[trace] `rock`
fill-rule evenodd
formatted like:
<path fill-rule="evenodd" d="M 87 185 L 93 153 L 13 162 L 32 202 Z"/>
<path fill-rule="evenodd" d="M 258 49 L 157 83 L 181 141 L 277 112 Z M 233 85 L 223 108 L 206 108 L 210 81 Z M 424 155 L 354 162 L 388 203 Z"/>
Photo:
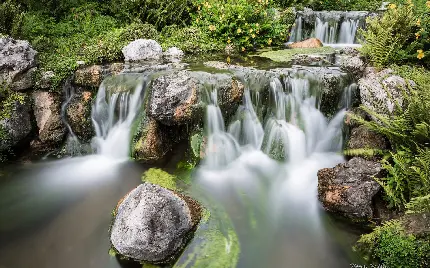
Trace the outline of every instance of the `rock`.
<path fill-rule="evenodd" d="M 359 84 L 361 100 L 362 104 L 371 110 L 377 113 L 391 116 L 396 109 L 396 101 L 399 103 L 400 107 L 404 107 L 405 103 L 403 98 L 402 91 L 408 92 L 408 84 L 414 88 L 415 84 L 412 80 L 406 80 L 399 76 L 393 74 L 392 69 L 386 69 L 379 72 L 374 68 L 366 68 L 364 77 L 359 80 L 358 84 Z"/>
<path fill-rule="evenodd" d="M 300 42 L 296 42 L 288 45 L 288 47 L 292 49 L 295 48 L 314 48 L 323 47 L 323 45 L 321 41 L 319 39 L 315 38 L 311 38 Z"/>
<path fill-rule="evenodd" d="M 333 61 L 334 55 L 332 54 L 323 54 L 319 55 L 311 54 L 297 54 L 292 57 L 292 64 L 299 65 L 322 65 L 325 63 L 332 63 Z"/>
<path fill-rule="evenodd" d="M 172 62 L 176 62 L 180 61 L 183 57 L 184 56 L 184 52 L 176 47 L 171 47 L 165 52 L 163 54 L 164 59 L 169 61 Z"/>
<path fill-rule="evenodd" d="M 130 43 L 122 49 L 123 54 L 126 61 L 132 61 L 153 60 L 159 60 L 162 55 L 162 48 L 156 41 L 149 39 L 139 39 Z"/>
<path fill-rule="evenodd" d="M 153 119 L 145 118 L 141 123 L 141 131 L 135 134 L 135 139 L 136 141 L 133 146 L 133 150 L 132 154 L 134 159 L 140 162 L 149 163 L 157 163 L 163 160 L 167 154 L 171 151 L 174 142 L 174 138 L 169 136 L 170 132 L 169 129 Z M 176 136 L 180 133 L 175 133 Z"/>
<path fill-rule="evenodd" d="M 37 52 L 30 46 L 29 41 L 17 40 L 7 37 L 5 38 L 0 38 L 0 84 L 5 83 L 10 86 L 12 90 L 21 91 L 31 88 L 34 84 L 34 78 L 33 80 L 36 64 L 36 58 Z"/>
<path fill-rule="evenodd" d="M 39 91 L 34 91 L 32 95 L 34 106 L 34 112 L 39 132 L 39 138 L 42 143 L 50 145 L 54 145 L 60 143 L 63 139 L 66 133 L 66 129 L 62 121 L 61 116 L 61 104 L 60 97 L 55 93 L 51 92 Z"/>
<path fill-rule="evenodd" d="M 348 143 L 347 148 L 351 150 L 357 149 L 371 149 L 384 150 L 388 148 L 387 142 L 383 136 L 370 130 L 366 126 L 362 125 L 353 129 L 352 130 Z"/>
<path fill-rule="evenodd" d="M 47 89 L 51 88 L 52 84 L 52 80 L 55 76 L 55 73 L 52 71 L 47 71 L 42 73 L 42 76 L 38 82 L 37 81 L 37 86 L 42 89 Z"/>
<path fill-rule="evenodd" d="M 204 62 L 204 65 L 208 67 L 222 70 L 228 70 L 230 67 L 230 65 L 226 63 L 218 61 L 207 61 L 209 62 Z"/>
<path fill-rule="evenodd" d="M 201 218 L 201 209 L 198 203 L 190 198 L 150 183 L 144 183 L 133 190 L 123 199 L 117 207 L 113 224 L 111 230 L 110 238 L 112 245 L 118 253 L 124 256 L 140 262 L 146 262 L 158 264 L 171 263 L 176 256 L 185 246 Z"/>
<path fill-rule="evenodd" d="M 26 142 L 33 129 L 30 115 L 31 109 L 29 102 L 24 94 L 20 94 L 19 99 L 15 100 L 11 103 L 9 108 L 2 107 L 2 118 L 0 118 L 0 152 L 10 151 L 11 150 L 22 145 Z"/>
<path fill-rule="evenodd" d="M 74 84 L 82 86 L 91 87 L 98 87 L 101 83 L 103 79 L 103 73 L 102 66 L 98 65 L 94 65 L 86 67 L 77 70 L 75 73 L 74 80 Z"/>
<path fill-rule="evenodd" d="M 355 79 L 360 79 L 363 75 L 366 65 L 364 61 L 358 56 L 341 56 L 339 60 L 339 64 L 342 69 L 350 73 L 354 76 Z"/>
<path fill-rule="evenodd" d="M 166 125 L 182 125 L 202 120 L 203 116 L 203 104 L 200 97 L 206 87 L 216 87 L 219 97 L 219 105 L 223 107 L 225 111 L 235 110 L 242 99 L 244 87 L 240 82 L 234 79 L 231 75 L 223 74 L 211 74 L 203 72 L 175 71 L 158 77 L 152 82 L 151 93 L 148 105 L 147 112 L 148 116 Z"/>
<path fill-rule="evenodd" d="M 358 56 L 360 55 L 360 51 L 356 48 L 347 46 L 347 47 L 342 48 L 339 52 L 341 55 L 349 56 L 351 57 Z"/>
<path fill-rule="evenodd" d="M 377 194 L 381 187 L 373 178 L 381 175 L 382 168 L 380 162 L 374 162 L 355 157 L 345 163 L 340 164 L 333 168 L 327 168 L 318 171 L 318 197 L 325 209 L 331 212 L 338 213 L 343 216 L 352 220 L 364 220 L 372 218 L 373 214 L 372 201 L 373 197 Z"/>
<path fill-rule="evenodd" d="M 94 132 L 92 124 L 91 115 L 92 103 L 93 93 L 90 91 L 83 91 L 75 93 L 72 98 L 66 110 L 66 115 L 67 121 L 72 129 L 75 135 L 82 141 L 88 141 L 94 136 Z"/>

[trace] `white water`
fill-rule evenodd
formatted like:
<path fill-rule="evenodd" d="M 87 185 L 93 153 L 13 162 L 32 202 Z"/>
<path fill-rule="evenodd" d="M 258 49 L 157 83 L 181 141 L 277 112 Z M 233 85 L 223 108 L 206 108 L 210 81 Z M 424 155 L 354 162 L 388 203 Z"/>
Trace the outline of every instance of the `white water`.
<path fill-rule="evenodd" d="M 144 76 L 117 75 L 109 80 L 105 80 L 100 86 L 97 97 L 92 109 L 92 119 L 96 134 L 93 140 L 93 146 L 97 154 L 120 159 L 127 159 L 130 154 L 131 127 L 133 122 L 140 110 L 143 98 L 142 94 L 146 85 L 146 81 Z"/>

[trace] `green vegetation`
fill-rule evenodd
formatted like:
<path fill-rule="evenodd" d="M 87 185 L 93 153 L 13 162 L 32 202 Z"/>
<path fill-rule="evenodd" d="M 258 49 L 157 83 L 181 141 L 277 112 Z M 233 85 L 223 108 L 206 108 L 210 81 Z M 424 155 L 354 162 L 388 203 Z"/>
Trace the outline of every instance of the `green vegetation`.
<path fill-rule="evenodd" d="M 287 49 L 283 50 L 271 51 L 264 52 L 258 55 L 258 56 L 268 58 L 272 60 L 272 61 L 281 62 L 290 62 L 293 58 L 294 56 L 299 54 L 318 55 L 324 55 L 333 54 L 336 50 L 330 47 L 321 47 L 319 48 L 305 48 Z"/>
<path fill-rule="evenodd" d="M 376 227 L 372 233 L 365 235 L 363 235 L 357 243 L 356 249 L 361 252 L 366 253 L 366 259 L 372 262 L 381 261 L 388 267 L 409 267 L 413 268 L 417 267 L 428 267 L 430 258 L 430 244 L 428 240 L 424 239 L 417 239 L 414 235 L 408 234 L 405 231 L 401 221 L 397 220 L 393 220 L 384 223 L 382 226 Z"/>
<path fill-rule="evenodd" d="M 146 182 L 158 185 L 171 190 L 177 190 L 176 181 L 176 177 L 160 169 L 152 168 L 151 168 L 143 174 L 142 179 L 143 182 Z"/>
<path fill-rule="evenodd" d="M 315 10 L 331 10 L 352 11 L 359 11 L 363 10 L 374 11 L 378 9 L 381 5 L 382 1 L 380 0 L 316 0 L 307 2 L 312 2 L 308 6 Z"/>

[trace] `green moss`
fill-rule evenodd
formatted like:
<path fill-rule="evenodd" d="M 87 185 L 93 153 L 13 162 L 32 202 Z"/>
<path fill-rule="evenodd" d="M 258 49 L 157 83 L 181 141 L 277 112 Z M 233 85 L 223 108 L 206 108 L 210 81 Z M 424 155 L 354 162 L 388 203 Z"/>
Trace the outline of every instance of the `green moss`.
<path fill-rule="evenodd" d="M 258 55 L 260 57 L 268 58 L 269 59 L 276 62 L 290 62 L 295 55 L 302 54 L 323 54 L 321 55 L 331 54 L 335 52 L 335 49 L 334 49 L 330 47 L 321 47 L 319 48 L 305 48 L 287 49 L 274 51 L 270 51 L 264 52 Z"/>
<path fill-rule="evenodd" d="M 171 175 L 168 173 L 160 169 L 152 168 L 151 168 L 143 174 L 142 180 L 143 182 L 147 182 L 161 186 L 171 190 L 177 190 L 176 181 L 176 180 L 175 176 Z"/>

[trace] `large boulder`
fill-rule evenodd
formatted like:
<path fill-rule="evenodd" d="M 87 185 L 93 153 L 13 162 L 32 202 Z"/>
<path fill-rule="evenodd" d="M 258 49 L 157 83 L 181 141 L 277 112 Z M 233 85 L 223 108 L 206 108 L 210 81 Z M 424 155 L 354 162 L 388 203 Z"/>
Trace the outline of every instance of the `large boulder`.
<path fill-rule="evenodd" d="M 26 142 L 33 129 L 30 112 L 31 112 L 31 106 L 25 95 L 19 94 L 17 99 L 13 100 L 6 100 L 11 102 L 7 104 L 7 107 L 2 107 L 2 113 L 0 119 L 0 152 L 5 152 L 10 151 Z"/>
<path fill-rule="evenodd" d="M 381 187 L 373 178 L 381 175 L 382 168 L 379 162 L 368 161 L 364 159 L 356 157 L 345 163 L 340 164 L 333 168 L 329 168 L 323 169 L 318 172 L 318 197 L 325 209 L 331 212 L 337 213 L 352 220 L 365 220 L 373 217 L 372 201 L 373 197 L 377 194 Z"/>
<path fill-rule="evenodd" d="M 390 116 L 396 111 L 396 102 L 402 107 L 406 106 L 403 96 L 403 91 L 408 92 L 410 86 L 414 87 L 415 83 L 411 80 L 407 80 L 399 76 L 395 75 L 393 70 L 387 69 L 378 72 L 375 68 L 366 68 L 364 77 L 360 79 L 358 83 L 360 89 L 361 103 L 373 112 Z"/>
<path fill-rule="evenodd" d="M 126 61 L 132 61 L 153 60 L 159 60 L 162 56 L 162 48 L 155 40 L 147 39 L 139 39 L 130 43 L 122 49 L 122 52 Z"/>
<path fill-rule="evenodd" d="M 314 48 L 323 47 L 323 45 L 321 41 L 319 39 L 315 38 L 311 38 L 303 41 L 293 43 L 288 45 L 288 48 L 292 48 L 290 49 L 297 48 Z"/>
<path fill-rule="evenodd" d="M 10 86 L 12 90 L 20 91 L 28 89 L 34 86 L 34 76 L 36 64 L 36 57 L 37 53 L 30 45 L 28 41 L 16 40 L 7 37 L 5 38 L 0 38 L 0 84 L 5 83 Z"/>
<path fill-rule="evenodd" d="M 66 118 L 68 123 L 76 136 L 82 141 L 89 141 L 94 135 L 94 131 L 92 123 L 91 114 L 93 93 L 90 91 L 79 91 L 73 95 L 66 110 Z"/>
<path fill-rule="evenodd" d="M 45 144 L 50 144 L 54 145 L 60 143 L 63 139 L 66 133 L 66 129 L 62 121 L 61 114 L 61 105 L 60 96 L 56 93 L 44 91 L 34 91 L 32 95 L 34 106 L 34 113 L 36 120 L 38 128 L 40 141 Z"/>
<path fill-rule="evenodd" d="M 363 59 L 359 56 L 340 55 L 338 59 L 338 63 L 342 69 L 348 72 L 353 75 L 356 80 L 360 79 L 365 71 L 366 65 Z"/>
<path fill-rule="evenodd" d="M 203 107 L 202 96 L 205 90 L 211 90 L 215 88 L 218 94 L 219 105 L 224 108 L 223 111 L 234 111 L 242 99 L 244 88 L 242 84 L 230 75 L 226 74 L 211 74 L 203 72 L 179 71 L 175 71 L 160 76 L 152 82 L 150 99 L 149 99 L 147 111 L 148 116 L 166 125 L 181 125 L 196 121 L 202 120 L 203 116 Z"/>
<path fill-rule="evenodd" d="M 171 262 L 184 247 L 187 243 L 201 218 L 201 209 L 197 202 L 188 197 L 182 195 L 154 184 L 144 183 L 133 190 L 123 199 L 117 207 L 113 224 L 111 230 L 110 240 L 115 250 L 121 255 L 140 262 L 148 262 L 158 264 L 167 263 Z"/>

